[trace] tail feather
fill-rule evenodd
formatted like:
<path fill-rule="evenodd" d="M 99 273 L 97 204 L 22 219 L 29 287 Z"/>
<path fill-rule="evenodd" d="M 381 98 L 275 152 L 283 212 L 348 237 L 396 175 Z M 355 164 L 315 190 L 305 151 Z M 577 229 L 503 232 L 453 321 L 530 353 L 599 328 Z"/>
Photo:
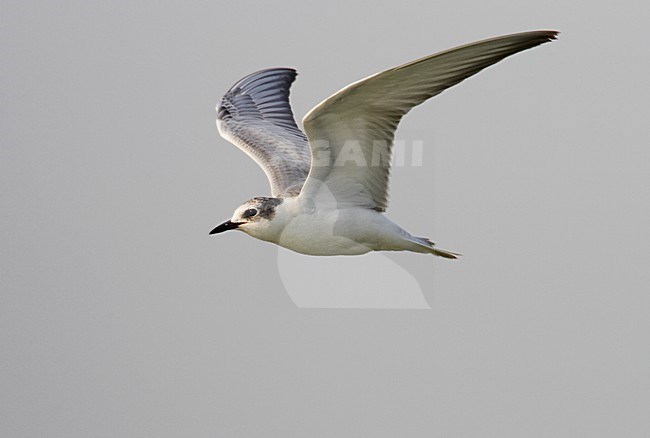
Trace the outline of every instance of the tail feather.
<path fill-rule="evenodd" d="M 430 240 L 430 239 L 422 237 L 415 237 L 416 241 L 413 243 L 417 243 L 421 249 L 425 252 L 430 253 L 437 256 L 449 259 L 456 259 L 462 255 L 457 253 L 440 249 L 434 247 L 435 243 Z"/>

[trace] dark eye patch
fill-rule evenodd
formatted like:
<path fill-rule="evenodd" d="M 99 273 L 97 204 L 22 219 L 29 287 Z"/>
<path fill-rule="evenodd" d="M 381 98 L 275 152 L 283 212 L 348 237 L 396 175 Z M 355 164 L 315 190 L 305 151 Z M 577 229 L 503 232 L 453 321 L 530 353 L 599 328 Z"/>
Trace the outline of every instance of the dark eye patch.
<path fill-rule="evenodd" d="M 247 218 L 252 217 L 258 214 L 258 210 L 253 208 L 243 211 L 242 218 Z"/>

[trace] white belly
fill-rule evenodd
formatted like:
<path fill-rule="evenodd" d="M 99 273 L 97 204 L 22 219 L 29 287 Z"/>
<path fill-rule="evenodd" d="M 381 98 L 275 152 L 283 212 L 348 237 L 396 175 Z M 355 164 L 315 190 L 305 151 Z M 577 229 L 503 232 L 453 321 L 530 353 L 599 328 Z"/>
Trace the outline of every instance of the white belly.
<path fill-rule="evenodd" d="M 372 236 L 363 228 L 363 223 L 350 215 L 334 210 L 322 212 L 315 214 L 300 214 L 287 223 L 275 242 L 279 245 L 297 252 L 310 255 L 357 255 L 364 254 L 374 249 Z"/>

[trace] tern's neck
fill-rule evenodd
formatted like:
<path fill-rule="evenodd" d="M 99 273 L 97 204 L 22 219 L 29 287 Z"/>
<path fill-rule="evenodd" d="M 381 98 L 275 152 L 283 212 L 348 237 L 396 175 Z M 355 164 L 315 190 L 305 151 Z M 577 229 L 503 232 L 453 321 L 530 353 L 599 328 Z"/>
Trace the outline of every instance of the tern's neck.
<path fill-rule="evenodd" d="M 283 202 L 275 207 L 275 214 L 272 221 L 272 229 L 280 228 L 284 228 L 296 215 L 300 214 L 300 205 L 298 201 L 298 196 L 292 197 L 283 198 Z"/>

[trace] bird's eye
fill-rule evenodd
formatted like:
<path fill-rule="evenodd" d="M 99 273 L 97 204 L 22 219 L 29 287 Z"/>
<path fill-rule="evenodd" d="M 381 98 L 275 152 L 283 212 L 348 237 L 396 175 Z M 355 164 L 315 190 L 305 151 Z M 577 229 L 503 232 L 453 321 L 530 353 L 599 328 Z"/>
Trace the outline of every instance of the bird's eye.
<path fill-rule="evenodd" d="M 243 211 L 242 218 L 247 218 L 252 217 L 258 214 L 258 210 L 253 208 Z"/>

